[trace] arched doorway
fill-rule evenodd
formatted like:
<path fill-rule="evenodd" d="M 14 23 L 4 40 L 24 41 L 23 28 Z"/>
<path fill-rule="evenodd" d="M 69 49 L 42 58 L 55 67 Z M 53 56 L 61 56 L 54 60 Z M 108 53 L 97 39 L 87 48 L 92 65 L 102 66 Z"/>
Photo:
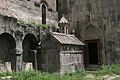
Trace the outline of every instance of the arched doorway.
<path fill-rule="evenodd" d="M 34 50 L 36 50 L 37 46 L 37 38 L 32 34 L 27 34 L 24 39 L 22 44 L 23 48 L 23 62 L 31 62 L 34 69 L 35 67 L 36 69 L 36 63 L 35 65 L 36 59 L 36 53 L 35 55 Z"/>
<path fill-rule="evenodd" d="M 16 45 L 15 40 L 11 34 L 7 33 L 4 33 L 0 35 L 0 62 L 1 64 L 5 64 L 5 62 L 11 62 L 11 69 L 14 70 L 16 69 L 16 58 L 15 53 Z M 9 65 L 9 67 L 10 67 L 10 66 Z"/>
<path fill-rule="evenodd" d="M 100 31 L 96 28 L 98 27 L 96 27 L 91 24 L 90 24 L 86 27 L 85 32 L 85 44 L 86 44 L 84 56 L 84 62 L 87 69 L 88 66 L 88 69 L 94 70 L 98 68 L 99 68 L 99 67 L 101 64 L 101 58 L 102 58 L 100 54 L 100 49 L 101 51 L 100 47 L 101 43 L 101 36 Z"/>

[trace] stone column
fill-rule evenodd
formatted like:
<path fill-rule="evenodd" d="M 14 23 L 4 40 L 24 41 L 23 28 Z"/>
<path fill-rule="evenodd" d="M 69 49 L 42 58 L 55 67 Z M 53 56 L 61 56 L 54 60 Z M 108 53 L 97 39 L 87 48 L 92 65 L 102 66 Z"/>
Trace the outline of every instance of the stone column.
<path fill-rule="evenodd" d="M 64 33 L 65 35 L 67 31 L 66 30 L 66 25 L 64 28 Z"/>
<path fill-rule="evenodd" d="M 35 65 L 34 63 L 35 67 L 36 71 L 38 67 L 37 60 L 37 50 L 29 50 L 34 53 L 34 59 L 35 59 L 34 61 Z"/>
<path fill-rule="evenodd" d="M 34 50 L 35 58 L 35 69 L 37 70 L 38 65 L 37 64 L 37 50 Z"/>
<path fill-rule="evenodd" d="M 16 41 L 16 71 L 19 71 L 23 69 L 23 57 L 22 59 L 23 55 L 22 43 L 23 37 L 23 33 L 19 31 L 17 31 L 15 35 Z"/>
<path fill-rule="evenodd" d="M 63 28 L 62 30 L 63 27 L 61 25 L 60 29 L 60 33 L 63 33 Z"/>
<path fill-rule="evenodd" d="M 68 34 L 68 26 L 66 24 L 64 28 L 64 33 L 67 34 Z"/>
<path fill-rule="evenodd" d="M 23 61 L 22 54 L 23 50 L 21 49 L 16 49 L 16 71 L 19 71 L 23 69 L 23 65 L 22 67 L 23 63 L 22 65 Z"/>

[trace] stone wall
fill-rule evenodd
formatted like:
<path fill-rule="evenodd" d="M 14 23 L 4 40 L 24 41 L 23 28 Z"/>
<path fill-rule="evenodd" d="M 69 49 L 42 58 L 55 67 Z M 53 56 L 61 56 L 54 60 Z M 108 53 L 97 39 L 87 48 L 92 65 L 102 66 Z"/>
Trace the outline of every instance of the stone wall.
<path fill-rule="evenodd" d="M 78 53 L 72 54 L 73 53 L 67 54 L 69 53 L 63 54 L 65 53 L 60 53 L 60 65 L 61 63 L 60 70 L 61 68 L 60 73 L 62 74 L 66 73 L 75 72 L 77 70 L 84 68 L 84 64 L 83 61 L 84 63 L 83 58 L 83 54 L 82 53 L 76 54 Z"/>
<path fill-rule="evenodd" d="M 33 67 L 37 69 L 40 63 L 38 64 L 35 62 L 40 62 L 35 60 L 39 58 L 40 54 L 40 49 L 38 46 L 38 44 L 42 38 L 42 36 L 48 31 L 46 30 L 40 29 L 35 27 L 36 24 L 41 24 L 42 22 L 42 4 L 45 4 L 46 8 L 46 24 L 50 27 L 54 25 L 56 28 L 58 24 L 57 21 L 56 3 L 56 0 L 36 0 L 0 0 L 0 44 L 4 45 L 2 46 L 0 46 L 0 49 L 4 56 L 2 56 L 3 63 L 8 62 L 12 62 L 11 65 L 14 66 L 14 70 L 19 70 L 23 69 L 22 62 L 27 63 L 27 62 L 32 64 Z M 14 48 L 11 49 L 11 44 L 12 46 L 14 42 Z M 37 54 L 35 50 L 39 51 L 38 52 Z M 10 54 L 12 56 L 10 56 L 6 54 Z M 4 50 L 8 49 L 7 52 Z M 31 57 L 32 55 L 32 59 L 30 59 Z M 35 57 L 36 55 L 37 57 Z"/>
<path fill-rule="evenodd" d="M 119 0 L 74 0 L 59 0 L 60 7 L 58 12 L 65 11 L 65 9 L 68 9 L 68 12 L 66 13 L 62 12 L 64 13 L 59 14 L 59 17 L 61 14 L 65 14 L 65 17 L 69 20 L 70 24 L 69 25 L 69 33 L 71 33 L 75 31 L 75 35 L 76 33 L 80 39 L 84 41 L 86 40 L 90 40 L 99 39 L 101 47 L 100 48 L 100 52 L 102 64 L 109 64 L 116 63 L 120 63 L 119 54 L 119 35 L 120 27 L 119 29 L 120 19 L 120 10 L 119 6 L 120 2 Z M 67 5 L 62 4 L 66 1 L 67 3 Z M 88 26 L 92 24 L 94 26 L 88 27 Z"/>
<path fill-rule="evenodd" d="M 55 41 L 57 40 L 53 38 L 50 36 L 46 36 L 48 37 L 44 36 L 46 37 L 43 41 L 42 39 L 41 50 L 41 58 L 40 56 L 41 60 L 40 58 L 41 62 L 40 64 L 42 71 L 53 73 L 54 72 L 59 72 L 60 64 L 60 58 L 59 54 L 60 56 L 59 51 L 59 47 L 60 45 Z"/>
<path fill-rule="evenodd" d="M 2 64 L 5 64 L 7 62 L 11 62 L 11 68 L 13 70 L 20 69 L 18 70 L 22 69 L 22 56 L 21 56 L 23 52 L 23 51 L 27 51 L 23 49 L 23 42 L 25 38 L 28 34 L 32 34 L 30 35 L 35 37 L 31 39 L 35 39 L 33 42 L 29 43 L 25 43 L 25 45 L 29 45 L 33 43 L 35 41 L 36 41 L 37 45 L 38 44 L 37 37 L 39 34 L 37 33 L 39 33 L 36 28 L 33 27 L 35 26 L 25 25 L 21 25 L 17 23 L 17 19 L 14 19 L 16 18 L 6 16 L 0 15 L 0 25 L 1 23 L 0 28 L 0 54 L 1 52 L 0 56 L 1 54 L 0 60 Z M 6 66 L 9 67 L 10 67 L 10 66 Z M 32 49 L 31 47 L 30 49 Z"/>
<path fill-rule="evenodd" d="M 48 24 L 52 25 L 50 24 L 57 26 L 57 19 L 56 4 L 56 0 L 51 0 L 53 1 L 45 0 L 47 1 L 43 0 L 6 0 L 8 1 L 4 0 L 0 0 L 1 4 L 0 5 L 0 14 L 8 16 L 11 16 L 17 18 L 19 20 L 26 21 L 24 22 L 31 23 L 40 23 L 38 24 L 42 23 L 42 4 L 45 4 L 46 6 L 46 14 L 47 12 L 46 17 L 47 24 Z"/>

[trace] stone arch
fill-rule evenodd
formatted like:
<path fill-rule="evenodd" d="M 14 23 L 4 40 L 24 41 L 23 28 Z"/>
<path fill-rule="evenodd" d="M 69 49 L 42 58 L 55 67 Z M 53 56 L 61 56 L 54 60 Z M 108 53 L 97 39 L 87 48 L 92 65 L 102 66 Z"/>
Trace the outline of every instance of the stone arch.
<path fill-rule="evenodd" d="M 35 68 L 35 55 L 34 50 L 38 49 L 37 48 L 38 42 L 36 37 L 32 34 L 26 34 L 22 43 L 23 53 L 23 62 L 31 62 L 33 64 L 33 68 Z"/>
<path fill-rule="evenodd" d="M 15 55 L 16 43 L 14 38 L 11 34 L 7 33 L 2 33 L 0 36 L 0 59 L 1 63 L 5 64 L 5 62 L 11 62 L 11 69 L 14 70 L 16 69 L 16 56 Z"/>
<path fill-rule="evenodd" d="M 101 35 L 100 34 L 100 30 L 92 24 L 90 24 L 86 26 L 85 31 L 85 38 L 86 40 L 95 39 L 100 39 Z"/>
<path fill-rule="evenodd" d="M 47 6 L 45 7 L 49 7 L 48 3 L 44 0 L 40 1 L 41 6 L 43 4 Z"/>
<path fill-rule="evenodd" d="M 102 62 L 103 56 L 102 51 L 103 51 L 102 47 L 103 45 L 101 31 L 100 29 L 92 24 L 88 24 L 85 29 L 84 34 L 84 38 L 86 46 L 85 45 L 85 49 L 84 60 L 86 61 L 84 61 L 86 65 L 93 64 L 94 65 L 98 65 L 104 63 Z"/>

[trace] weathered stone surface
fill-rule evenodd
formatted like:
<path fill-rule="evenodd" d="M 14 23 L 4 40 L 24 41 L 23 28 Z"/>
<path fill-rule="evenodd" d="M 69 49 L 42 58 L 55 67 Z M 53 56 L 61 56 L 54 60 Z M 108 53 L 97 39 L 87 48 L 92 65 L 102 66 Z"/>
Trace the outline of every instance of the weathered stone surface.
<path fill-rule="evenodd" d="M 22 70 L 23 68 L 22 62 L 32 62 L 32 66 L 37 69 L 37 63 L 35 62 L 39 62 L 38 59 L 40 57 L 40 53 L 34 53 L 32 50 L 38 50 L 40 51 L 38 47 L 39 47 L 38 44 L 40 41 L 42 37 L 47 31 L 37 28 L 32 24 L 41 24 L 42 22 L 42 4 L 45 4 L 46 8 L 46 24 L 50 25 L 50 26 L 54 25 L 57 26 L 57 19 L 56 4 L 56 0 L 35 0 L 0 0 L 0 55 L 1 63 L 4 64 L 6 63 L 4 62 L 11 62 L 11 70 L 10 68 L 10 64 L 8 67 L 10 71 L 13 70 Z M 39 57 L 35 55 L 38 55 L 39 54 Z M 22 23 L 19 22 L 21 21 Z"/>
<path fill-rule="evenodd" d="M 30 62 L 25 63 L 24 61 L 24 70 L 32 70 L 33 68 L 33 64 L 34 63 Z"/>
<path fill-rule="evenodd" d="M 81 48 L 80 47 L 84 45 L 81 41 L 78 40 L 75 36 L 67 34 L 60 33 L 56 33 L 55 32 L 48 34 L 43 38 L 41 46 L 41 58 L 42 56 L 41 62 L 41 66 L 43 71 L 54 72 L 59 72 L 61 74 L 72 72 L 76 72 L 74 71 L 82 68 L 84 68 L 83 53 Z M 72 43 L 72 41 L 74 41 L 75 39 L 76 41 Z"/>
<path fill-rule="evenodd" d="M 119 0 L 58 0 L 59 2 L 59 10 L 58 8 L 59 16 L 62 16 L 60 15 L 65 14 L 66 19 L 68 19 L 70 27 L 69 28 L 69 32 L 70 34 L 73 30 L 74 28 L 76 36 L 84 41 L 88 40 L 92 40 L 99 39 L 100 41 L 100 59 L 101 64 L 113 64 L 120 63 L 119 47 L 120 47 L 119 43 L 120 43 L 119 39 L 120 19 L 120 13 L 119 9 L 120 5 L 119 6 L 120 2 Z M 85 51 L 87 51 L 86 49 Z M 64 5 L 65 4 L 67 5 Z M 91 25 L 93 26 L 90 26 Z"/>
<path fill-rule="evenodd" d="M 5 67 L 8 72 L 11 72 L 12 71 L 11 66 L 11 62 L 5 62 Z"/>
<path fill-rule="evenodd" d="M 0 14 L 7 16 L 12 17 L 18 18 L 16 19 L 24 21 L 28 23 L 34 23 L 32 22 L 38 23 L 42 23 L 42 4 L 44 3 L 46 5 L 47 9 L 46 12 L 47 10 L 46 19 L 47 17 L 46 21 L 47 19 L 47 24 L 51 24 L 57 26 L 57 20 L 56 22 L 57 18 L 56 5 L 56 0 L 51 0 L 53 1 L 47 0 L 48 1 L 40 0 L 33 0 L 29 1 L 25 0 L 6 0 L 8 1 L 4 0 L 0 0 L 1 4 L 0 2 L 0 11 L 1 9 Z M 36 3 L 41 6 L 38 6 L 40 7 L 35 6 L 35 2 Z M 49 11 L 49 9 L 52 9 L 52 12 Z"/>

